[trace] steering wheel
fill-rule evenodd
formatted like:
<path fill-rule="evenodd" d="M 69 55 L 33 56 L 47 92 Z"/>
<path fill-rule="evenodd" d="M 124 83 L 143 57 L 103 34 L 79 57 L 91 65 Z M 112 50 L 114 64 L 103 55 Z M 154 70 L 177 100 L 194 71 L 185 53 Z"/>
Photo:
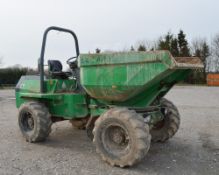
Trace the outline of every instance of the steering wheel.
<path fill-rule="evenodd" d="M 77 56 L 69 58 L 66 62 L 68 63 L 66 64 L 72 64 L 70 63 L 76 62 L 77 58 Z"/>
<path fill-rule="evenodd" d="M 67 63 L 72 70 L 78 67 L 77 64 L 77 56 L 73 57 L 72 57 L 67 60 Z"/>

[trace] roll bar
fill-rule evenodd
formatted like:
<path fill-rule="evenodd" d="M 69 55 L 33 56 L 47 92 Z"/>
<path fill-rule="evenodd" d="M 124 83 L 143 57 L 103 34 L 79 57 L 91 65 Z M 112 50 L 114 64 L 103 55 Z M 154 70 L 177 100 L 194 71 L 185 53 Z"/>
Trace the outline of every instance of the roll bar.
<path fill-rule="evenodd" d="M 79 50 L 78 40 L 76 34 L 72 31 L 68 29 L 58 27 L 54 26 L 50 26 L 52 27 L 47 28 L 44 33 L 43 38 L 41 51 L 40 58 L 39 66 L 40 72 L 40 92 L 43 93 L 45 92 L 44 85 L 44 60 L 45 50 L 47 38 L 48 33 L 53 30 L 54 31 L 56 31 L 68 33 L 72 35 L 74 39 L 75 43 L 76 53 L 76 57 L 78 57 L 80 53 Z"/>

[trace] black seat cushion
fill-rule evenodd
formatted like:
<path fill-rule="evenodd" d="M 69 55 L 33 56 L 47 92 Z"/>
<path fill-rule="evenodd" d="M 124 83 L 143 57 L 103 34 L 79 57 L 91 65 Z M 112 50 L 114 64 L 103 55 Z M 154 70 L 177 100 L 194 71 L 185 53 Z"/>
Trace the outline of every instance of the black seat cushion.
<path fill-rule="evenodd" d="M 49 71 L 52 72 L 62 72 L 63 67 L 61 62 L 58 60 L 48 60 Z"/>
<path fill-rule="evenodd" d="M 62 72 L 63 67 L 61 62 L 58 60 L 48 60 L 49 73 L 51 77 L 51 78 L 58 79 L 66 79 L 71 76 L 71 72 Z"/>

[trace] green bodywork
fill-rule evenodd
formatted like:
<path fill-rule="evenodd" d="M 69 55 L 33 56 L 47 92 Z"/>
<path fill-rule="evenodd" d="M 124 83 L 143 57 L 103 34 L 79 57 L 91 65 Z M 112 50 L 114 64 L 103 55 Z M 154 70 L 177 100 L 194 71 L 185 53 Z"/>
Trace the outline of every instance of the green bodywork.
<path fill-rule="evenodd" d="M 144 108 L 149 106 L 157 99 L 161 98 L 178 82 L 186 78 L 192 69 L 202 67 L 202 65 L 184 63 L 180 63 L 175 60 L 168 51 L 160 51 L 156 52 L 134 52 L 122 53 L 100 54 L 81 54 L 78 61 L 80 70 L 80 82 L 85 91 L 82 93 L 76 93 L 75 89 L 77 86 L 76 80 L 72 79 L 63 80 L 59 79 L 46 79 L 45 81 L 46 93 L 40 93 L 40 89 L 39 78 L 35 77 L 35 80 L 32 76 L 22 77 L 17 86 L 16 91 L 16 102 L 18 109 L 21 104 L 32 100 L 36 100 L 46 104 L 52 116 L 57 117 L 62 117 L 66 119 L 82 118 L 88 116 L 98 116 L 111 107 L 116 106 L 123 106 L 131 108 Z"/>
<path fill-rule="evenodd" d="M 74 93 L 74 92 L 76 85 L 76 81 L 72 79 L 70 80 L 61 80 L 53 79 L 45 80 L 44 84 L 46 88 L 46 93 L 40 93 L 40 82 L 39 77 L 33 76 L 26 76 L 28 77 L 23 76 L 17 85 L 16 90 L 16 104 L 19 109 L 20 105 L 26 102 L 31 101 L 39 101 L 45 104 L 48 108 L 52 116 L 57 117 L 62 117 L 66 119 L 79 118 L 80 118 L 84 117 L 88 115 L 87 99 L 86 94 Z"/>

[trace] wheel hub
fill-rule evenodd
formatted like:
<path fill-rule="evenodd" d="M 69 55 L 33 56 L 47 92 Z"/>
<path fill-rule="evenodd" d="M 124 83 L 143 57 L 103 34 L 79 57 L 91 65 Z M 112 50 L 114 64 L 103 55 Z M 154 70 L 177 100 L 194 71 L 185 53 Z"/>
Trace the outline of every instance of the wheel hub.
<path fill-rule="evenodd" d="M 21 124 L 23 129 L 27 132 L 32 131 L 34 128 L 34 120 L 32 114 L 29 112 L 26 111 L 21 114 L 22 115 L 21 118 Z"/>
<path fill-rule="evenodd" d="M 109 126 L 106 130 L 106 135 L 108 135 L 108 140 L 107 138 L 106 142 L 108 146 L 106 146 L 112 149 L 110 150 L 117 150 L 117 152 L 123 152 L 128 145 L 129 143 L 129 138 L 127 133 L 121 126 L 115 125 L 117 126 Z"/>
<path fill-rule="evenodd" d="M 112 132 L 112 136 L 111 136 L 114 143 L 118 144 L 119 145 L 125 142 L 125 138 L 126 139 L 124 134 L 120 129 L 116 129 Z"/>
<path fill-rule="evenodd" d="M 28 117 L 27 121 L 28 125 L 29 128 L 32 129 L 34 128 L 34 122 L 32 117 Z"/>

